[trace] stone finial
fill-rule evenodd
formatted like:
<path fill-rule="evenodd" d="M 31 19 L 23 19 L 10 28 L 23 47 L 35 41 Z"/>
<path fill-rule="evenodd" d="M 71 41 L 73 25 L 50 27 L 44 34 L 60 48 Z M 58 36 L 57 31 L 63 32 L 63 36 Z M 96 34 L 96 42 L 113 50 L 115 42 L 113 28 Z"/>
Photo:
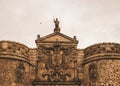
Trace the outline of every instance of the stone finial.
<path fill-rule="evenodd" d="M 56 18 L 55 20 L 54 18 L 55 27 L 54 32 L 60 32 L 60 30 L 58 18 Z"/>
<path fill-rule="evenodd" d="M 72 37 L 76 40 L 77 39 L 76 36 Z"/>
<path fill-rule="evenodd" d="M 40 37 L 39 33 L 37 36 L 38 40 Z"/>

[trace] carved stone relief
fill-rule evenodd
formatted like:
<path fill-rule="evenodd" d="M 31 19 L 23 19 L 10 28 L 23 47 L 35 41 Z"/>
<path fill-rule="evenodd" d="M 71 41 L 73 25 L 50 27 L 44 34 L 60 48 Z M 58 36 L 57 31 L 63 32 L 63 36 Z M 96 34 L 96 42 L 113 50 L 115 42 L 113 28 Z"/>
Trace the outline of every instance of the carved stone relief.
<path fill-rule="evenodd" d="M 15 72 L 16 79 L 16 83 L 22 83 L 24 80 L 25 74 L 24 76 L 25 72 L 25 68 L 24 64 L 25 63 L 19 62 L 16 67 Z"/>
<path fill-rule="evenodd" d="M 96 81 L 98 78 L 98 69 L 96 64 L 90 64 L 89 69 L 89 77 L 91 80 L 92 81 Z"/>
<path fill-rule="evenodd" d="M 63 48 L 65 47 L 60 46 L 58 42 L 56 42 L 53 47 L 46 47 L 40 46 L 39 49 L 38 57 L 39 55 L 38 64 L 38 76 L 41 80 L 46 81 L 66 81 L 70 79 L 71 77 L 71 80 L 75 80 L 73 79 L 77 77 L 74 76 L 74 70 L 75 68 L 74 61 L 76 54 L 76 49 L 73 47 Z M 42 71 L 44 72 L 39 72 Z"/>

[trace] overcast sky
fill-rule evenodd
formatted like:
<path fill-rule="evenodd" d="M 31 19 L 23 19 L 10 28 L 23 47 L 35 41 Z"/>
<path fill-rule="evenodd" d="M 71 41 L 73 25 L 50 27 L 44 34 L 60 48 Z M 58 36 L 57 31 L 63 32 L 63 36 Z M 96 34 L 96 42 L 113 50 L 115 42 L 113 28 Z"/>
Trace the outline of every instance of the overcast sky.
<path fill-rule="evenodd" d="M 90 45 L 101 42 L 115 42 L 120 43 L 120 0 L 0 0 L 0 40 L 10 40 L 19 42 L 24 44 L 32 48 L 36 47 L 35 43 L 35 39 L 39 33 L 42 37 L 43 36 L 47 35 L 53 32 L 54 27 L 53 18 L 54 17 L 59 19 L 60 23 L 61 32 L 71 37 L 76 36 L 79 41 L 78 49 L 79 48 L 85 48 Z"/>

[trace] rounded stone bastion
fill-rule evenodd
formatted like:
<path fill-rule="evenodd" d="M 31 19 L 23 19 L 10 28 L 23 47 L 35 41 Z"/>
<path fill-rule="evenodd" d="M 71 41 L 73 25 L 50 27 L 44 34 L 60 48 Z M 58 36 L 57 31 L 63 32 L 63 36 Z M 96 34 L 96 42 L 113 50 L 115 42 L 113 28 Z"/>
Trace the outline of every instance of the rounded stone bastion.
<path fill-rule="evenodd" d="M 84 51 L 84 60 L 83 64 L 84 74 L 84 84 L 85 82 L 84 86 L 120 86 L 120 44 L 114 43 L 98 43 L 100 44 L 96 44 L 86 48 Z"/>
<path fill-rule="evenodd" d="M 30 71 L 29 55 L 29 48 L 26 46 L 22 44 L 16 42 L 8 41 L 0 41 L 0 86 L 29 86 L 30 77 L 29 77 L 30 72 L 29 69 Z"/>

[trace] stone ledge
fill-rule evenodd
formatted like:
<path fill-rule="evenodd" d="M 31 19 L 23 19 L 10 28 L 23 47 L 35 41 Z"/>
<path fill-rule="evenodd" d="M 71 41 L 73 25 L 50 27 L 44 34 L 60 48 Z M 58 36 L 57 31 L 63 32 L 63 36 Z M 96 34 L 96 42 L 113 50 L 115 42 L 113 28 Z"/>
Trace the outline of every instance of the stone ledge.
<path fill-rule="evenodd" d="M 84 56 L 85 54 L 84 58 L 88 58 L 95 55 L 100 54 L 108 53 L 109 55 L 109 53 L 114 54 L 112 53 L 120 54 L 120 44 L 116 43 L 98 43 L 100 44 L 96 44 L 86 48 L 84 51 Z"/>
<path fill-rule="evenodd" d="M 83 64 L 83 65 L 93 61 L 104 59 L 120 59 L 120 54 L 115 54 L 113 55 L 109 54 L 106 54 L 102 55 L 98 55 L 92 56 L 88 58 L 84 59 Z"/>
<path fill-rule="evenodd" d="M 79 81 L 67 81 L 55 82 L 43 81 L 35 81 L 31 84 L 36 85 L 81 85 L 81 82 Z"/>
<path fill-rule="evenodd" d="M 7 54 L 2 54 L 1 56 L 0 54 L 0 58 L 8 59 L 12 59 L 21 60 L 26 62 L 30 64 L 31 64 L 29 60 L 24 58 L 24 57 L 19 56 L 15 55 L 8 54 L 6 55 Z"/>

